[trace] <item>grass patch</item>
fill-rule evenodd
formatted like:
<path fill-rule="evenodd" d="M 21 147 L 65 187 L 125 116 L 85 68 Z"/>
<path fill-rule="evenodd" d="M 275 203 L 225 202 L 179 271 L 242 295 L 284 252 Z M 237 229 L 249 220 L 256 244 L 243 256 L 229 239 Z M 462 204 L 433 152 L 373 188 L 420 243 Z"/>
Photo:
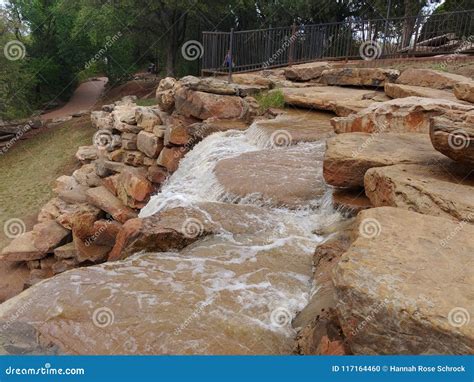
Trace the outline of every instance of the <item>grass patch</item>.
<path fill-rule="evenodd" d="M 0 188 L 0 222 L 2 226 L 9 219 L 18 218 L 24 221 L 29 230 L 35 221 L 36 216 L 40 209 L 53 195 L 51 188 L 55 179 L 61 175 L 70 174 L 79 166 L 74 156 L 79 145 L 90 145 L 95 131 L 90 122 L 90 117 L 84 117 L 72 120 L 60 126 L 42 131 L 37 134 L 23 141 L 19 141 L 6 153 L 0 156 L 0 178 L 2 184 Z M 3 230 L 0 230 L 0 249 L 4 247 L 9 241 L 4 234 Z"/>
<path fill-rule="evenodd" d="M 260 93 L 255 97 L 260 106 L 260 111 L 263 112 L 270 108 L 283 108 L 285 104 L 284 96 L 281 90 L 278 89 L 267 92 Z"/>
<path fill-rule="evenodd" d="M 154 98 L 150 99 L 140 99 L 136 101 L 136 104 L 139 106 L 152 106 L 157 105 L 157 100 Z"/>

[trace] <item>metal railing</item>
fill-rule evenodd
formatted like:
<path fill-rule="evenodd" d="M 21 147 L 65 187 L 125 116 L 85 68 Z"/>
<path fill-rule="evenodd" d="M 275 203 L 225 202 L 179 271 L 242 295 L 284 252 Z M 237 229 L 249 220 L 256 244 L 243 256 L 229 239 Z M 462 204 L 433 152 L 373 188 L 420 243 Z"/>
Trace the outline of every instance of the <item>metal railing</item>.
<path fill-rule="evenodd" d="M 212 73 L 243 72 L 320 60 L 394 58 L 424 56 L 452 53 L 472 53 L 474 45 L 474 9 L 469 11 L 449 12 L 424 16 L 391 18 L 387 19 L 363 20 L 352 17 L 343 22 L 309 25 L 303 25 L 255 30 L 223 32 L 203 32 L 203 40 L 204 52 L 202 60 L 202 71 L 207 74 Z M 229 50 L 232 57 L 232 65 L 226 60 Z"/>

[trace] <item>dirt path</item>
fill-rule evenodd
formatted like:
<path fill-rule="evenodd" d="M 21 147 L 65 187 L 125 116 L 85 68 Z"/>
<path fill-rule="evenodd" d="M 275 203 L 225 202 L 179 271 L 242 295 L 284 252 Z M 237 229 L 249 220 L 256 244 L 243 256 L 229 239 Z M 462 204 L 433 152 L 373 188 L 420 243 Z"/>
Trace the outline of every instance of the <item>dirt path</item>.
<path fill-rule="evenodd" d="M 75 91 L 72 97 L 66 105 L 59 109 L 51 111 L 41 116 L 43 120 L 66 117 L 78 112 L 92 109 L 103 92 L 108 80 L 106 77 L 99 77 L 99 78 L 82 83 Z"/>

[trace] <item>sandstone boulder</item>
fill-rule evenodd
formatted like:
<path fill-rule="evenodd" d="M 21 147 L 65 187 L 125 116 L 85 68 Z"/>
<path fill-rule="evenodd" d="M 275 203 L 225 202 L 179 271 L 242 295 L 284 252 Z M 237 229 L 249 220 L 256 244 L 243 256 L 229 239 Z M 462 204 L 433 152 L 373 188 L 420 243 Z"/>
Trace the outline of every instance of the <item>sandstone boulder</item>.
<path fill-rule="evenodd" d="M 309 63 L 297 65 L 293 65 L 287 68 L 285 68 L 284 73 L 286 79 L 293 81 L 306 81 L 318 79 L 320 78 L 323 71 L 331 68 L 333 66 L 327 62 L 312 62 L 314 63 Z"/>
<path fill-rule="evenodd" d="M 408 68 L 401 73 L 396 82 L 396 83 L 415 86 L 422 86 L 437 89 L 453 89 L 456 83 L 469 82 L 469 78 L 460 75 L 429 69 L 420 69 Z"/>
<path fill-rule="evenodd" d="M 154 189 L 150 181 L 146 178 L 147 174 L 147 170 L 140 168 L 132 168 L 128 167 L 121 172 L 121 173 L 117 175 L 116 184 L 116 195 L 124 205 L 134 208 L 143 208 L 148 200 Z"/>
<path fill-rule="evenodd" d="M 474 81 L 470 81 L 468 82 L 464 82 L 456 83 L 454 86 L 454 93 L 455 95 L 458 99 L 474 103 Z"/>
<path fill-rule="evenodd" d="M 122 132 L 121 138 L 122 148 L 126 150 L 137 150 L 137 134 L 133 133 L 124 132 L 123 134 Z M 123 155 L 123 151 L 121 154 Z"/>
<path fill-rule="evenodd" d="M 238 73 L 232 75 L 232 80 L 235 84 L 246 85 L 256 85 L 261 86 L 267 88 L 272 88 L 274 84 L 272 80 L 260 74 L 252 73 Z"/>
<path fill-rule="evenodd" d="M 190 129 L 182 124 L 175 124 L 167 127 L 164 137 L 164 143 L 166 146 L 173 145 L 186 145 L 192 139 L 188 131 Z"/>
<path fill-rule="evenodd" d="M 335 312 L 337 301 L 335 288 L 331 276 L 334 269 L 342 256 L 350 246 L 352 241 L 353 219 L 342 226 L 339 231 L 318 245 L 313 256 L 314 282 L 315 290 L 307 306 L 293 319 L 292 326 L 299 332 L 296 340 L 295 353 L 309 355 L 338 355 L 351 354 L 343 336 L 339 321 Z"/>
<path fill-rule="evenodd" d="M 37 224 L 33 228 L 33 230 L 25 233 L 17 237 L 6 247 L 2 251 L 0 255 L 0 260 L 13 261 L 27 261 L 45 258 L 48 253 L 52 253 L 55 248 L 63 244 L 68 238 L 70 234 L 70 231 L 64 228 L 59 224 L 51 219 Z"/>
<path fill-rule="evenodd" d="M 115 121 L 114 124 L 113 128 L 121 133 L 131 133 L 138 134 L 142 129 L 142 128 L 136 125 L 129 124 L 118 121 Z"/>
<path fill-rule="evenodd" d="M 382 68 L 349 68 L 337 68 L 324 70 L 321 75 L 320 81 L 325 84 L 330 85 L 338 85 L 365 86 L 378 87 L 383 85 L 388 82 L 394 82 L 400 74 L 398 70 Z"/>
<path fill-rule="evenodd" d="M 364 190 L 358 189 L 334 189 L 332 195 L 332 201 L 334 208 L 350 216 L 357 215 L 361 211 L 365 209 L 372 208 L 373 206 L 371 202 L 367 197 Z"/>
<path fill-rule="evenodd" d="M 203 120 L 213 117 L 223 119 L 242 119 L 247 117 L 249 113 L 249 106 L 245 100 L 238 96 L 220 95 L 191 90 L 184 88 L 180 88 L 176 93 L 176 108 L 179 113 L 187 117 L 194 117 Z"/>
<path fill-rule="evenodd" d="M 121 172 L 126 165 L 123 163 L 119 163 L 114 161 L 106 160 L 98 160 L 94 162 L 94 164 L 95 170 L 97 175 L 102 178 L 111 175 L 111 174 Z"/>
<path fill-rule="evenodd" d="M 323 154 L 323 145 L 318 143 L 271 150 L 254 151 L 242 154 L 236 157 L 220 160 L 214 169 L 217 179 L 227 194 L 227 198 L 233 202 L 245 198 L 249 198 L 274 205 L 295 208 L 307 204 L 321 196 L 325 191 L 325 187 L 321 172 L 321 162 Z"/>
<path fill-rule="evenodd" d="M 424 214 L 456 219 L 467 222 L 474 223 L 474 180 L 468 168 L 461 169 L 459 165 L 446 159 L 445 163 L 440 163 L 433 165 L 398 165 L 368 169 L 364 179 L 365 191 L 374 206 L 392 206 L 407 209 Z"/>
<path fill-rule="evenodd" d="M 152 133 L 143 131 L 138 134 L 137 139 L 137 146 L 138 150 L 142 152 L 150 158 L 157 158 L 159 154 L 163 148 L 164 145 L 162 140 Z"/>
<path fill-rule="evenodd" d="M 152 183 L 157 184 L 162 184 L 167 178 L 169 174 L 168 174 L 167 170 L 162 167 L 155 165 L 148 167 L 148 170 L 147 179 L 151 181 Z"/>
<path fill-rule="evenodd" d="M 384 90 L 387 95 L 392 98 L 399 98 L 412 97 L 410 96 L 429 98 L 439 99 L 443 99 L 451 101 L 457 101 L 457 99 L 451 91 L 447 90 L 442 90 L 436 89 L 420 86 L 406 85 L 394 83 L 385 83 Z"/>
<path fill-rule="evenodd" d="M 168 90 L 160 91 L 156 93 L 157 102 L 161 110 L 165 112 L 170 112 L 174 109 L 175 103 L 175 92 L 172 88 Z"/>
<path fill-rule="evenodd" d="M 308 287 L 311 265 L 295 247 L 273 248 L 252 255 L 252 261 L 240 261 L 234 244 L 225 243 L 224 238 L 214 238 L 201 245 L 197 243 L 181 253 L 159 253 L 139 254 L 123 261 L 75 269 L 34 286 L 0 307 L 0 352 L 8 354 L 150 354 L 290 354 L 292 349 L 294 331 L 286 326 L 272 324 L 271 312 L 280 313 L 268 302 L 285 300 L 291 291 L 300 303 Z M 253 286 L 242 290 L 242 280 L 249 280 Z M 23 306 L 29 306 L 19 317 L 18 312 Z M 6 330 L 3 323 L 14 321 Z M 91 301 L 90 306 L 83 301 Z"/>
<path fill-rule="evenodd" d="M 338 263 L 333 276 L 337 292 L 339 316 L 345 336 L 354 354 L 472 354 L 474 350 L 474 325 L 471 318 L 474 314 L 474 308 L 472 304 L 472 285 L 474 281 L 472 250 L 472 238 L 474 234 L 474 226 L 466 224 L 459 230 L 459 224 L 453 220 L 424 215 L 392 207 L 381 207 L 360 212 L 357 219 L 358 236 Z"/>
<path fill-rule="evenodd" d="M 113 129 L 113 125 L 114 123 L 113 118 L 110 112 L 100 111 L 94 111 L 92 112 L 91 113 L 91 120 L 92 124 L 96 129 L 101 130 L 111 130 Z"/>
<path fill-rule="evenodd" d="M 450 118 L 439 117 L 431 119 L 430 132 L 430 137 L 434 148 L 445 155 L 454 160 L 469 165 L 473 169 L 474 163 L 474 121 L 470 122 L 466 121 L 454 121 Z"/>
<path fill-rule="evenodd" d="M 121 223 L 123 223 L 128 220 L 136 217 L 137 215 L 133 210 L 126 206 L 114 195 L 104 187 L 100 186 L 101 187 L 92 188 L 87 191 L 87 196 L 89 203 L 106 212 L 110 214 L 116 220 Z"/>
<path fill-rule="evenodd" d="M 157 164 L 167 169 L 171 173 L 177 170 L 179 165 L 180 160 L 184 157 L 188 150 L 184 147 L 164 147 L 159 156 L 157 160 Z"/>
<path fill-rule="evenodd" d="M 470 111 L 474 110 L 474 105 L 471 106 L 452 101 L 418 97 L 406 97 L 373 104 L 356 114 L 345 117 L 337 117 L 333 119 L 333 125 L 336 133 L 359 132 L 412 132 L 427 133 L 429 130 L 429 122 L 431 117 L 448 113 L 454 115 L 462 115 Z"/>
<path fill-rule="evenodd" d="M 95 187 L 100 185 L 100 178 L 96 175 L 95 171 L 95 167 L 93 163 L 84 165 L 79 169 L 74 171 L 72 175 L 78 184 L 89 187 Z"/>
<path fill-rule="evenodd" d="M 403 133 L 370 134 L 366 133 L 347 133 L 331 138 L 327 141 L 327 148 L 324 159 L 324 178 L 328 184 L 338 187 L 364 187 L 364 176 L 367 170 L 374 167 L 390 166 L 396 164 L 418 164 L 441 163 L 446 159 L 433 149 L 428 136 L 424 134 Z"/>
<path fill-rule="evenodd" d="M 161 80 L 157 89 L 157 92 L 165 91 L 168 90 L 173 89 L 176 85 L 177 82 L 175 78 L 171 77 L 165 77 L 165 78 Z"/>
<path fill-rule="evenodd" d="M 281 89 L 286 104 L 303 108 L 330 111 L 334 112 L 337 116 L 345 116 L 363 110 L 376 101 L 365 98 L 369 95 L 374 96 L 374 92 L 361 89 L 357 89 L 329 86 L 319 86 L 300 89 L 296 88 L 285 88 Z"/>
<path fill-rule="evenodd" d="M 77 151 L 75 156 L 77 160 L 81 161 L 83 163 L 88 163 L 98 158 L 98 150 L 96 146 L 90 145 L 92 146 L 80 146 Z"/>
<path fill-rule="evenodd" d="M 116 106 L 111 114 L 113 118 L 114 122 L 114 128 L 121 123 L 129 125 L 137 125 L 136 112 L 139 107 L 128 105 L 123 106 Z M 137 114 L 140 115 L 140 113 Z"/>
<path fill-rule="evenodd" d="M 155 109 L 148 107 L 137 107 L 135 110 L 135 118 L 138 127 L 146 131 L 151 132 L 155 126 L 163 124 L 159 115 L 155 111 Z"/>
<path fill-rule="evenodd" d="M 202 202 L 193 207 L 178 207 L 166 210 L 148 217 L 131 220 L 124 224 L 117 236 L 116 244 L 109 256 L 109 261 L 123 259 L 142 250 L 167 252 L 166 251 L 179 250 L 206 236 L 219 233 L 229 233 L 236 234 L 255 233 L 268 228 L 269 213 L 265 210 L 254 206 L 239 205 L 210 202 Z"/>
<path fill-rule="evenodd" d="M 180 81 L 180 85 L 192 90 L 220 95 L 230 95 L 243 97 L 257 93 L 268 89 L 268 86 L 255 84 L 243 84 L 234 82 L 230 83 L 225 79 L 209 77 L 205 78 L 199 78 L 192 76 L 185 76 Z"/>
<path fill-rule="evenodd" d="M 75 236 L 73 241 L 77 252 L 75 260 L 76 260 L 78 264 L 85 263 L 89 265 L 92 264 L 98 264 L 106 261 L 109 253 L 111 249 L 111 246 L 98 245 L 95 241 L 96 236 L 83 240 Z"/>
<path fill-rule="evenodd" d="M 144 165 L 144 161 L 145 155 L 143 152 L 139 151 L 134 151 L 124 150 L 122 160 L 124 164 L 136 167 L 139 167 Z"/>
<path fill-rule="evenodd" d="M 69 259 L 73 259 L 77 257 L 78 252 L 73 242 L 71 242 L 59 247 L 54 250 L 54 255 L 56 259 L 60 260 Z"/>

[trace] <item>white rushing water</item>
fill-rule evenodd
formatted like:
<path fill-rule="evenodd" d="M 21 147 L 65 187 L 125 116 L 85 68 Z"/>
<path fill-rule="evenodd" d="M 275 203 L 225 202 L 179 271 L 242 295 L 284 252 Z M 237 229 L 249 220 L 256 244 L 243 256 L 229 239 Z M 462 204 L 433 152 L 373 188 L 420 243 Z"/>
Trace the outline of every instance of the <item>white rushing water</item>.
<path fill-rule="evenodd" d="M 295 210 L 265 206 L 271 216 L 272 231 L 259 235 L 233 235 L 225 232 L 214 237 L 203 239 L 175 255 L 165 254 L 156 254 L 163 262 L 163 272 L 172 272 L 168 263 L 174 258 L 173 272 L 189 272 L 203 280 L 201 285 L 205 291 L 205 306 L 216 305 L 214 313 L 218 311 L 220 315 L 236 315 L 235 310 L 247 320 L 255 325 L 279 332 L 286 337 L 294 336 L 294 332 L 290 325 L 275 325 L 275 316 L 288 320 L 307 305 L 312 292 L 311 259 L 317 245 L 325 237 L 316 234 L 343 218 L 332 208 L 330 194 L 328 189 L 324 196 L 302 208 Z M 270 148 L 268 135 L 252 125 L 247 131 L 229 131 L 212 134 L 194 147 L 181 161 L 178 169 L 166 182 L 159 193 L 153 197 L 141 212 L 139 217 L 147 217 L 164 210 L 175 207 L 191 207 L 201 202 L 227 202 L 232 199 L 219 183 L 213 171 L 219 160 L 234 157 L 246 152 L 261 150 L 280 150 Z M 220 306 L 216 297 L 226 293 L 237 307 L 230 313 Z M 324 150 L 324 142 L 300 143 L 294 150 Z M 239 200 L 239 204 L 262 206 L 250 199 Z M 266 256 L 275 258 L 271 267 L 266 267 Z M 261 271 L 262 277 L 252 281 L 254 274 Z M 175 288 L 186 288 L 185 284 L 181 285 L 175 280 Z M 246 268 L 252 261 L 254 265 L 250 270 Z M 173 275 L 174 280 L 181 278 Z"/>

